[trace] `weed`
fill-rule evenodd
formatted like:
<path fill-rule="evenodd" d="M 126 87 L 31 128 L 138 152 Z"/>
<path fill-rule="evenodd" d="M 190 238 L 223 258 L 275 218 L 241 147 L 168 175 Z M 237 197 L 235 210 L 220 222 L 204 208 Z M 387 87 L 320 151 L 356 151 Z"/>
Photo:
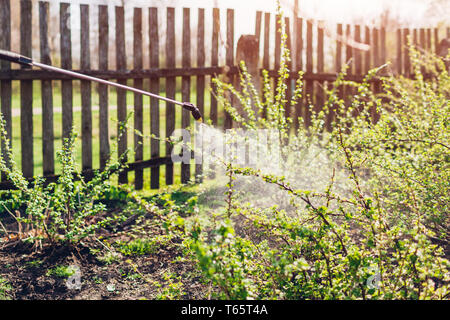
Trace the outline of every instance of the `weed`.
<path fill-rule="evenodd" d="M 12 287 L 8 282 L 8 281 L 3 278 L 0 275 L 0 300 L 11 300 L 12 298 L 12 292 L 13 288 Z"/>
<path fill-rule="evenodd" d="M 72 266 L 58 265 L 53 268 L 48 269 L 46 273 L 46 276 L 50 277 L 63 278 L 68 278 L 73 275 L 75 274 L 76 270 Z"/>

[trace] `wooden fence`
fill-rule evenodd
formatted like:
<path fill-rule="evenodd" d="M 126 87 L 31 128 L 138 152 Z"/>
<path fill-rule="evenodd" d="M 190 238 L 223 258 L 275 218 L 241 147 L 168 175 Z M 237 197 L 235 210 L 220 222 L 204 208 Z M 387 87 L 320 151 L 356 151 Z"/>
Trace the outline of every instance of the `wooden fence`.
<path fill-rule="evenodd" d="M 221 11 L 216 8 L 211 10 L 182 8 L 182 48 L 176 48 L 175 8 L 133 8 L 133 47 L 127 48 L 125 12 L 123 7 L 114 7 L 115 30 L 111 29 L 108 22 L 111 10 L 102 4 L 98 8 L 98 70 L 91 69 L 90 10 L 93 6 L 80 5 L 80 53 L 80 72 L 105 79 L 113 79 L 122 84 L 130 84 L 159 94 L 164 79 L 165 95 L 174 99 L 177 93 L 176 79 L 181 77 L 181 96 L 183 101 L 191 101 L 197 105 L 208 121 L 228 129 L 233 125 L 230 116 L 219 107 L 213 93 L 208 92 L 213 77 L 224 74 L 232 81 L 238 73 L 235 58 L 235 13 L 233 9 L 226 9 L 226 21 L 221 21 Z M 325 100 L 324 88 L 333 81 L 345 62 L 351 60 L 347 79 L 360 80 L 371 67 L 382 65 L 388 58 L 386 48 L 386 33 L 384 29 L 337 24 L 337 38 L 327 37 L 335 45 L 334 64 L 326 70 L 324 43 L 327 30 L 319 22 L 297 18 L 293 22 L 286 18 L 288 46 L 295 49 L 290 67 L 295 66 L 290 79 L 295 79 L 299 70 L 305 70 L 304 76 L 306 99 L 292 110 L 286 109 L 287 115 L 304 118 L 307 126 L 312 118 L 305 107 L 308 101 L 320 107 Z M 24 175 L 31 179 L 34 175 L 35 162 L 33 148 L 33 106 L 33 81 L 41 81 L 42 135 L 42 159 L 43 175 L 50 180 L 56 179 L 55 168 L 54 97 L 53 86 L 55 81 L 61 81 L 62 138 L 69 136 L 74 118 L 73 100 L 74 96 L 73 79 L 59 73 L 30 69 L 12 69 L 10 63 L 1 60 L 0 69 L 1 95 L 1 111 L 6 122 L 6 128 L 10 142 L 12 137 L 12 117 L 13 81 L 20 81 L 20 133 L 21 167 Z M 110 131 L 118 132 L 118 128 L 109 128 L 110 90 L 104 85 L 98 85 L 99 166 L 93 164 L 93 124 L 92 87 L 90 82 L 82 81 L 80 86 L 81 98 L 81 129 L 82 171 L 89 176 L 95 168 L 104 168 L 110 152 Z M 150 188 L 160 188 L 161 166 L 165 169 L 165 185 L 174 184 L 174 165 L 170 158 L 172 147 L 166 142 L 164 155 L 159 140 L 152 138 L 148 146 L 141 136 L 126 131 L 118 143 L 118 151 L 121 155 L 129 146 L 135 150 L 134 159 L 128 159 L 128 169 L 119 175 L 119 183 L 128 183 L 128 173 L 133 170 L 136 189 L 142 189 L 144 182 L 144 169 L 150 168 Z M 33 12 L 32 0 L 20 0 L 20 53 L 32 57 L 32 14 L 39 14 L 40 61 L 51 65 L 48 30 L 49 12 L 49 3 L 40 1 L 37 12 Z M 269 71 L 271 77 L 276 78 L 281 56 L 277 17 L 270 13 L 256 12 L 255 36 L 262 51 L 260 67 Z M 144 117 L 150 117 L 150 133 L 159 136 L 170 136 L 176 126 L 176 116 L 180 111 L 174 105 L 150 98 L 150 114 L 144 114 L 143 96 L 134 95 L 134 130 L 143 131 Z M 436 50 L 439 42 L 439 29 L 402 29 L 397 31 L 397 53 L 394 57 L 397 73 L 411 75 L 411 67 L 405 45 L 408 34 L 413 35 L 413 42 L 426 49 Z M 61 68 L 72 69 L 72 44 L 70 4 L 61 2 L 59 9 L 60 53 Z M 11 50 L 11 13 L 10 0 L 0 0 L 0 49 Z M 124 121 L 131 108 L 127 105 L 126 92 L 117 89 L 117 121 Z M 183 164 L 181 168 L 181 182 L 186 183 L 193 176 L 201 173 L 202 167 Z M 370 46 L 370 50 L 363 51 L 342 40 L 345 36 Z M 184 109 L 181 113 L 181 128 L 188 127 L 193 119 Z M 225 34 L 225 62 L 219 61 L 220 36 Z M 149 48 L 143 48 L 143 23 L 148 23 Z M 162 15 L 165 21 L 165 43 L 161 43 L 161 31 L 158 22 Z M 115 71 L 109 68 L 108 51 L 115 51 Z M 0 189 L 12 188 L 11 183 L 3 175 Z M 126 56 L 133 55 L 133 69 L 127 69 Z M 176 67 L 176 53 L 181 49 L 181 67 Z M 206 26 L 205 14 L 212 14 L 212 26 Z M 149 58 L 149 69 L 143 69 L 143 57 Z M 160 121 L 161 112 L 165 114 L 164 135 Z M 134 135 L 133 146 L 128 145 L 127 135 Z M 109 33 L 115 33 L 115 43 L 109 43 Z M 380 91 L 380 82 L 375 77 L 373 86 Z M 143 21 L 143 10 L 148 10 L 148 21 Z M 196 50 L 196 62 L 191 55 L 194 43 Z M 150 157 L 145 159 L 145 148 L 150 148 Z M 210 55 L 210 64 L 206 65 L 206 54 Z M 206 105 L 205 95 L 209 95 L 210 104 Z M 206 42 L 211 52 L 206 52 Z M 195 94 L 191 94 L 191 88 L 195 88 Z M 333 121 L 331 113 L 327 120 Z M 191 37 L 195 28 L 196 37 Z M 164 51 L 164 60 L 159 59 Z"/>

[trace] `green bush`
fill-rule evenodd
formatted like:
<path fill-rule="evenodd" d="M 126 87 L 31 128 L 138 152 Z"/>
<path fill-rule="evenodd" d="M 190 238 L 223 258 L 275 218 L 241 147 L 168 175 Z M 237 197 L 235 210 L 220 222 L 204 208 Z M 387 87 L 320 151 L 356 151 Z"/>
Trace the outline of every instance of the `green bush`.
<path fill-rule="evenodd" d="M 449 243 L 448 227 L 449 197 L 449 148 L 450 78 L 440 58 L 410 49 L 411 60 L 415 67 L 415 78 L 382 76 L 383 92 L 376 95 L 371 88 L 371 81 L 380 69 L 371 70 L 362 84 L 344 80 L 345 67 L 327 94 L 325 106 L 305 107 L 311 116 L 311 125 L 306 127 L 302 119 L 285 118 L 285 109 L 294 107 L 302 94 L 301 72 L 292 102 L 286 98 L 289 53 L 285 46 L 286 36 L 282 30 L 282 59 L 275 95 L 269 84 L 268 73 L 263 72 L 264 88 L 260 97 L 242 64 L 241 91 L 215 78 L 219 100 L 230 113 L 238 126 L 248 130 L 275 129 L 278 135 L 281 156 L 280 167 L 272 173 L 264 167 L 243 167 L 226 159 L 220 159 L 229 179 L 225 195 L 226 211 L 217 213 L 209 224 L 198 221 L 186 226 L 188 239 L 184 242 L 194 255 L 205 276 L 215 284 L 218 298 L 235 299 L 445 299 L 449 297 L 450 264 L 444 252 Z M 269 200 L 258 204 L 243 201 L 235 180 L 243 177 L 248 178 L 252 187 L 245 191 Z M 354 91 L 347 104 L 338 95 L 343 85 Z M 331 111 L 335 112 L 334 122 L 327 123 L 326 114 Z M 301 124 L 293 136 L 291 127 L 297 119 Z M 230 95 L 239 100 L 239 110 L 232 105 Z M 285 196 L 274 202 L 274 196 L 280 193 Z M 423 70 L 430 76 L 424 79 Z"/>
<path fill-rule="evenodd" d="M 107 202 L 114 197 L 120 200 L 123 195 L 110 181 L 111 177 L 116 174 L 124 167 L 121 158 L 113 161 L 112 157 L 103 171 L 95 171 L 90 179 L 85 178 L 76 168 L 74 153 L 75 132 L 70 137 L 64 140 L 63 149 L 57 154 L 62 166 L 62 173 L 55 182 L 45 185 L 44 178 L 40 177 L 35 179 L 31 186 L 13 160 L 7 161 L 7 159 L 13 159 L 11 150 L 7 147 L 5 156 L 0 156 L 0 169 L 12 182 L 18 190 L 10 192 L 11 196 L 2 197 L 0 207 L 5 210 L 16 220 L 18 228 L 16 235 L 21 239 L 41 246 L 43 240 L 52 244 L 74 244 L 86 237 L 95 233 L 97 229 L 104 227 L 120 218 L 119 216 L 109 216 L 105 214 Z M 5 146 L 9 146 L 4 119 L 0 113 L 0 126 L 2 142 Z M 8 233 L 8 231 L 2 229 L 3 232 Z"/>

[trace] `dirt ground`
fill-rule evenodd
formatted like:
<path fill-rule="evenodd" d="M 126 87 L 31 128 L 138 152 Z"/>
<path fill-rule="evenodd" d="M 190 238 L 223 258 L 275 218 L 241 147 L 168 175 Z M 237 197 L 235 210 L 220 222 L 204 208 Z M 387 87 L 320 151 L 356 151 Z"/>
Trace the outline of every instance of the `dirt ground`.
<path fill-rule="evenodd" d="M 6 292 L 6 298 L 13 299 L 39 300 L 80 299 L 86 300 L 111 299 L 164 299 L 173 298 L 177 287 L 171 290 L 170 281 L 164 276 L 172 273 L 174 279 L 181 275 L 182 282 L 178 299 L 200 299 L 204 298 L 205 285 L 201 283 L 199 275 L 198 277 L 192 264 L 177 258 L 180 254 L 173 248 L 162 248 L 155 254 L 130 257 L 121 257 L 116 261 L 109 264 L 99 260 L 88 247 L 74 248 L 63 247 L 55 248 L 48 247 L 37 253 L 30 252 L 30 247 L 19 245 L 15 247 L 0 251 L 0 277 L 7 281 L 12 288 Z M 53 275 L 48 271 L 60 265 L 69 266 L 77 266 L 81 272 L 81 289 L 70 289 L 67 285 L 68 278 Z"/>

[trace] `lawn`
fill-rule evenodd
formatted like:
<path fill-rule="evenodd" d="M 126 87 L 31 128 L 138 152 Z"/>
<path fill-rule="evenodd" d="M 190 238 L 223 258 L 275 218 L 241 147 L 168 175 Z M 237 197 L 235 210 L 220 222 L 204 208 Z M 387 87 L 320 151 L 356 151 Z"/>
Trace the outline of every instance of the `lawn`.
<path fill-rule="evenodd" d="M 33 109 L 35 110 L 33 118 L 33 139 L 34 175 L 38 176 L 43 174 L 42 164 L 43 160 L 42 147 L 42 126 L 41 105 L 41 81 L 33 81 Z M 15 161 L 20 167 L 21 163 L 20 103 L 19 82 L 14 80 L 12 106 L 13 111 L 12 126 L 12 147 Z M 99 119 L 97 86 L 94 84 L 92 92 L 92 149 L 93 164 L 94 168 L 99 168 Z M 59 82 L 55 80 L 53 89 L 55 153 L 61 149 L 62 118 L 61 109 L 61 94 Z M 150 158 L 150 98 L 144 96 L 143 117 L 143 133 L 145 137 L 143 144 L 145 160 Z M 110 88 L 109 93 L 110 108 L 109 113 L 110 119 L 109 123 L 110 141 L 117 136 L 117 111 L 116 107 L 117 97 L 115 88 Z M 74 111 L 73 118 L 76 132 L 81 132 L 81 97 L 78 81 L 74 81 L 73 102 Z M 160 102 L 160 127 L 161 137 L 165 137 L 165 126 L 166 122 L 165 103 Z M 134 149 L 134 139 L 132 129 L 134 125 L 134 119 L 131 115 L 128 125 L 128 148 Z M 134 112 L 134 92 L 127 92 L 127 112 Z M 76 143 L 76 161 L 81 169 L 81 134 Z M 209 116 L 211 96 L 207 87 L 205 93 L 205 114 Z M 176 128 L 181 128 L 181 108 L 176 105 Z M 179 184 L 181 166 L 176 164 L 174 182 Z M 150 169 L 145 169 L 144 174 L 144 186 L 149 187 Z M 196 98 L 195 87 L 195 80 L 192 84 L 191 96 L 194 102 Z M 165 184 L 165 170 L 161 170 L 160 181 L 161 186 Z M 160 141 L 160 155 L 165 156 L 165 143 Z M 55 161 L 55 174 L 60 173 L 61 167 L 58 161 Z M 175 99 L 182 102 L 181 91 L 177 90 Z M 129 176 L 130 184 L 134 179 L 134 174 L 130 171 Z M 218 117 L 219 126 L 223 125 L 223 117 Z M 166 92 L 162 89 L 159 94 L 164 97 Z M 177 79 L 177 88 L 180 87 L 181 79 Z M 134 156 L 131 152 L 128 160 L 132 161 Z M 161 80 L 161 88 L 165 87 L 164 79 Z M 219 114 L 223 113 L 223 107 L 219 106 Z M 128 85 L 133 86 L 133 82 L 129 80 Z M 146 80 L 144 86 L 148 87 Z"/>

